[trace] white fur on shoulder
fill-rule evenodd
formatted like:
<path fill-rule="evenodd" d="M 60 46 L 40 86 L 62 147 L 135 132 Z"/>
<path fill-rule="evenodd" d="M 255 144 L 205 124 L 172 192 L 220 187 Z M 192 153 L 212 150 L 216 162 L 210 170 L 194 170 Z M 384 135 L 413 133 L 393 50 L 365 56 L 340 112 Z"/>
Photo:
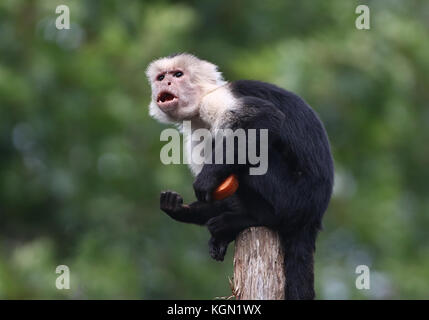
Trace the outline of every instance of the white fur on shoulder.
<path fill-rule="evenodd" d="M 201 102 L 200 109 L 200 116 L 201 120 L 207 124 L 213 130 L 220 127 L 221 124 L 225 122 L 224 116 L 228 110 L 232 110 L 238 107 L 239 104 L 237 100 L 232 94 L 230 90 L 226 84 L 208 93 L 203 98 Z"/>

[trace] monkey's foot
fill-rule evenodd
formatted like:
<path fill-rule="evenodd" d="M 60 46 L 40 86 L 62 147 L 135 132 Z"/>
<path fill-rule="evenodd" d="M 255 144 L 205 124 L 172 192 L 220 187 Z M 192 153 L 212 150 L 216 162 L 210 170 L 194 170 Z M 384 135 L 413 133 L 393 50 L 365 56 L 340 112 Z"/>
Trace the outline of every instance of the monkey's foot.
<path fill-rule="evenodd" d="M 228 243 L 226 242 L 221 241 L 214 239 L 216 238 L 211 237 L 209 241 L 209 251 L 210 255 L 214 260 L 219 261 L 223 261 L 225 255 L 227 251 Z"/>

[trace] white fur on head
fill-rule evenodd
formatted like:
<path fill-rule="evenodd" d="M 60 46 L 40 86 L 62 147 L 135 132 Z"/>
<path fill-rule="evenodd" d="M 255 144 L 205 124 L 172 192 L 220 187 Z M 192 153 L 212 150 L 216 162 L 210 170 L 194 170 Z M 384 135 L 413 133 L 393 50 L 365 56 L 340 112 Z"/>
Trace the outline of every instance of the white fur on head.
<path fill-rule="evenodd" d="M 219 86 L 225 84 L 224 80 L 221 73 L 215 64 L 202 60 L 191 54 L 185 53 L 180 53 L 182 54 L 173 55 L 155 60 L 150 63 L 146 71 L 146 75 L 151 83 L 155 80 L 156 76 L 161 72 L 168 70 L 173 70 L 177 68 L 181 68 L 187 70 L 191 75 L 192 81 L 203 86 Z"/>
<path fill-rule="evenodd" d="M 152 87 L 152 100 L 149 107 L 149 112 L 151 116 L 162 122 L 167 123 L 176 122 L 195 115 L 199 112 L 199 105 L 203 96 L 212 90 L 226 83 L 216 65 L 204 60 L 202 60 L 193 55 L 186 53 L 183 53 L 158 59 L 150 63 L 146 71 L 146 74 Z M 185 97 L 179 97 L 183 102 L 191 105 L 177 111 L 182 113 L 182 119 L 178 119 L 160 110 L 156 102 L 156 98 L 157 91 L 155 87 L 156 78 L 160 73 L 177 70 L 183 70 L 189 77 L 190 81 L 188 90 L 192 93 Z M 185 100 L 189 98 L 189 102 Z"/>

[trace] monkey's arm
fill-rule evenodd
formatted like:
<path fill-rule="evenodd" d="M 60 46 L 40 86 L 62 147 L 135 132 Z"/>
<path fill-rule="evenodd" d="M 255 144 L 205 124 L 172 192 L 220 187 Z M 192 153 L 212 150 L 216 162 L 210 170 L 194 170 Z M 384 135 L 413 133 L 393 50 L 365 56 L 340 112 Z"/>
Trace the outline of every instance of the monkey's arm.
<path fill-rule="evenodd" d="M 172 218 L 180 222 L 197 224 L 198 225 L 202 225 L 206 224 L 208 220 L 221 214 L 226 211 L 231 211 L 237 213 L 242 212 L 242 209 L 236 197 L 232 197 L 212 203 L 208 203 L 197 201 L 185 206 L 182 198 L 178 193 L 170 191 L 161 192 L 160 199 L 160 208 Z"/>
<path fill-rule="evenodd" d="M 248 150 L 249 140 L 249 129 L 256 129 L 256 139 L 250 143 L 256 143 L 256 150 L 261 150 L 259 145 L 260 141 L 260 129 L 268 129 L 268 141 L 269 147 L 281 138 L 280 130 L 285 117 L 283 113 L 269 101 L 254 97 L 243 97 L 241 102 L 245 105 L 233 117 L 230 121 L 232 130 L 240 129 L 244 129 L 246 133 L 246 150 Z M 239 153 L 238 141 L 234 140 L 234 160 L 232 164 L 227 164 L 227 153 L 225 140 L 225 136 L 222 143 L 214 145 L 212 156 L 212 163 L 204 165 L 201 171 L 198 175 L 193 185 L 197 199 L 201 201 L 211 202 L 213 191 L 230 175 L 234 173 L 238 174 L 243 171 L 251 165 L 246 154 L 246 164 L 238 164 Z M 216 153 L 222 148 L 223 159 L 222 164 L 215 164 Z"/>

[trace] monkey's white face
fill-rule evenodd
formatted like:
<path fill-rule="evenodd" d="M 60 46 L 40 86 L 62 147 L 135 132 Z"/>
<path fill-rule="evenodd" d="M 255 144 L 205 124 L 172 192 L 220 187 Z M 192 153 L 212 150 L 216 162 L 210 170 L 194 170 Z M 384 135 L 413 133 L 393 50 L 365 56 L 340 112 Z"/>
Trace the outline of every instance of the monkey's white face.
<path fill-rule="evenodd" d="M 152 100 L 150 106 L 150 115 L 162 122 L 180 122 L 184 120 L 190 120 L 199 115 L 199 111 L 201 100 L 205 94 L 214 88 L 225 83 L 220 73 L 215 65 L 189 54 L 184 53 L 179 55 L 159 59 L 152 62 L 148 67 L 146 73 L 150 82 L 152 91 Z"/>
<path fill-rule="evenodd" d="M 164 113 L 171 119 L 178 121 L 190 119 L 198 114 L 198 107 L 201 96 L 201 91 L 197 84 L 191 82 L 190 74 L 183 68 L 176 68 L 171 70 L 163 70 L 157 74 L 152 83 L 152 101 L 155 102 L 160 111 Z"/>

